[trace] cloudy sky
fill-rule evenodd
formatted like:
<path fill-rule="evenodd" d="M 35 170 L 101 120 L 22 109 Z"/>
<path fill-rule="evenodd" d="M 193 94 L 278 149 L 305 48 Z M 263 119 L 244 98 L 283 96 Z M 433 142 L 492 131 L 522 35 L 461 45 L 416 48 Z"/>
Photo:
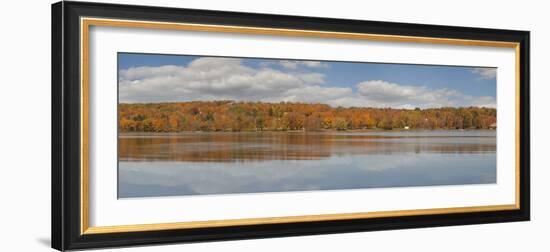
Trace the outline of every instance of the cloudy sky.
<path fill-rule="evenodd" d="M 294 102 L 324 103 L 333 106 L 345 106 L 412 108 L 417 107 L 426 108 L 448 106 L 477 106 L 496 107 L 496 68 L 486 68 L 437 66 L 346 62 L 284 60 L 270 59 L 238 58 L 118 53 L 119 65 L 119 102 L 124 103 L 137 103 L 214 100 L 258 101 L 271 102 L 289 101 Z"/>

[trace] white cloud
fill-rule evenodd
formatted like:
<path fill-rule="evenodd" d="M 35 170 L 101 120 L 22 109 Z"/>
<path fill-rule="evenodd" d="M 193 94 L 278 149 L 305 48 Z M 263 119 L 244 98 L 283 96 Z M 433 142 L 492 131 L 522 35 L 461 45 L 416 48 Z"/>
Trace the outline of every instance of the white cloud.
<path fill-rule="evenodd" d="M 464 96 L 465 104 L 469 104 L 465 106 L 485 107 L 496 108 L 496 101 L 494 97 L 488 96 L 481 96 L 477 97 L 471 96 Z"/>
<path fill-rule="evenodd" d="M 422 86 L 404 85 L 378 80 L 371 80 L 357 84 L 357 91 L 360 96 L 371 103 L 378 104 L 378 107 L 400 107 L 404 108 L 421 107 L 467 106 L 477 106 L 476 104 L 484 105 L 488 107 L 495 107 L 496 102 L 493 97 L 485 97 L 480 101 L 476 100 L 476 97 L 465 95 L 459 91 L 445 88 L 439 89 L 432 89 Z"/>
<path fill-rule="evenodd" d="M 458 91 L 445 89 L 432 90 L 422 86 L 401 85 L 380 80 L 373 80 L 362 82 L 357 85 L 358 93 L 365 98 L 370 101 L 379 103 L 392 105 L 395 104 L 421 104 L 428 107 L 433 106 L 446 106 L 450 105 L 451 99 L 461 95 Z"/>
<path fill-rule="evenodd" d="M 297 61 L 290 61 L 286 60 L 282 60 L 278 62 L 280 63 L 279 64 L 285 68 L 292 69 L 297 69 L 298 65 L 299 65 Z"/>
<path fill-rule="evenodd" d="M 316 85 L 314 86 L 309 86 L 297 89 L 292 89 L 285 92 L 285 96 L 280 100 L 295 102 L 323 103 L 327 103 L 334 106 L 340 106 L 341 104 L 335 101 L 344 97 L 352 97 L 354 94 L 352 88 L 332 87 L 324 87 Z"/>
<path fill-rule="evenodd" d="M 329 68 L 329 66 L 328 64 L 317 61 L 301 61 L 301 65 L 302 64 L 308 67 L 313 68 Z"/>
<path fill-rule="evenodd" d="M 455 106 L 481 106 L 494 107 L 496 103 L 493 97 L 477 97 L 465 95 L 458 91 L 450 89 L 431 89 L 426 87 L 413 85 L 405 85 L 378 80 L 371 80 L 358 83 L 354 89 L 348 85 L 342 87 L 325 85 L 326 75 L 317 72 L 309 71 L 277 70 L 266 65 L 256 68 L 245 65 L 241 59 L 233 58 L 211 58 L 205 57 L 196 59 L 185 66 L 168 65 L 155 67 L 134 67 L 119 71 L 119 100 L 124 103 L 143 102 L 160 102 L 206 100 L 225 100 L 278 102 L 283 101 L 323 103 L 333 106 L 343 106 L 388 107 L 401 108 Z"/>
<path fill-rule="evenodd" d="M 285 60 L 281 60 L 280 59 L 279 64 L 285 68 L 290 69 L 296 69 L 300 66 L 304 66 L 310 68 L 329 68 L 330 66 L 331 65 L 318 61 L 305 61 Z"/>
<path fill-rule="evenodd" d="M 119 71 L 120 102 L 150 102 L 196 100 L 207 99 L 259 100 L 263 100 L 275 97 L 283 97 L 287 91 L 308 86 L 324 84 L 325 80 L 323 74 L 311 72 L 301 73 L 290 73 L 268 68 L 255 69 L 244 65 L 240 59 L 218 58 L 200 58 L 191 62 L 187 67 L 181 66 L 138 67 Z"/>
<path fill-rule="evenodd" d="M 473 70 L 472 68 L 472 73 L 479 75 L 479 78 L 484 79 L 495 79 L 497 74 L 497 69 L 495 68 L 474 68 Z"/>

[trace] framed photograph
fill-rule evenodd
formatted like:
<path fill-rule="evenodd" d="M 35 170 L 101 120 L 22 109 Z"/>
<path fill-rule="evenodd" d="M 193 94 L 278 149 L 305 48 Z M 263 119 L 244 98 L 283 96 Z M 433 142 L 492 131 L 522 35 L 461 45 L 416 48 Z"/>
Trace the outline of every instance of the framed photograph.
<path fill-rule="evenodd" d="M 321 18 L 76 2 L 64 2 L 52 5 L 52 248 L 63 250 L 162 243 L 241 239 L 519 221 L 529 220 L 529 32 L 505 30 Z"/>

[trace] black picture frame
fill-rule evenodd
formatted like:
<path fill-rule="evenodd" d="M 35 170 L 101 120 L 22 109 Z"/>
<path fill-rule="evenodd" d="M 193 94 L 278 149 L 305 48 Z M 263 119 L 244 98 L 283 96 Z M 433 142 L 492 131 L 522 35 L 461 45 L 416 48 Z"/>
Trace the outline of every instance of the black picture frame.
<path fill-rule="evenodd" d="M 528 221 L 530 217 L 530 145 L 529 42 L 530 36 L 528 31 L 490 29 L 432 25 L 306 17 L 158 7 L 94 3 L 69 2 L 57 2 L 52 5 L 52 169 L 51 185 L 52 197 L 51 205 L 52 209 L 52 247 L 61 251 L 66 250 L 165 243 L 210 241 L 275 237 L 398 229 L 520 221 Z M 80 17 L 86 16 L 134 20 L 146 20 L 166 22 L 177 22 L 290 29 L 410 36 L 475 40 L 487 40 L 519 43 L 520 56 L 519 61 L 519 111 L 520 136 L 519 147 L 519 209 L 511 210 L 405 216 L 361 219 L 318 221 L 220 227 L 93 234 L 81 234 L 81 172 L 79 168 L 81 160 L 80 82 Z"/>

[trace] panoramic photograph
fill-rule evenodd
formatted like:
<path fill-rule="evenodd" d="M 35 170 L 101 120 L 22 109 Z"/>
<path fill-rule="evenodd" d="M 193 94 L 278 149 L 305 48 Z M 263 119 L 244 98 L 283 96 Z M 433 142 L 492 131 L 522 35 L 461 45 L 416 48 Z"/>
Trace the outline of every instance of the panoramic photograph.
<path fill-rule="evenodd" d="M 496 68 L 472 66 L 450 66 L 280 59 L 129 53 L 118 53 L 118 198 L 152 197 L 363 189 L 423 186 L 440 186 L 496 183 L 496 141 L 497 121 L 496 98 Z"/>

